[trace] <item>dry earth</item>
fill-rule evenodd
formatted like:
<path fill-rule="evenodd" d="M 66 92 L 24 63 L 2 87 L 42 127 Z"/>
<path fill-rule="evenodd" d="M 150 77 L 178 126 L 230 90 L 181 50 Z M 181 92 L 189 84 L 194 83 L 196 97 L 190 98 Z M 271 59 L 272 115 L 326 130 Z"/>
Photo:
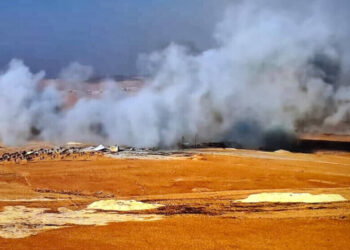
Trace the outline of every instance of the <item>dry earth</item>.
<path fill-rule="evenodd" d="M 350 249 L 350 185 L 350 153 L 321 152 L 312 154 L 291 153 L 285 151 L 267 152 L 227 149 L 198 149 L 185 151 L 173 157 L 125 158 L 115 158 L 100 156 L 58 159 L 29 162 L 24 164 L 0 163 L 0 249 Z M 285 192 L 319 194 L 339 194 L 346 201 L 323 203 L 244 203 L 235 201 L 263 192 Z M 101 200 L 109 200 L 114 207 L 89 210 L 97 207 L 91 203 Z M 1 153 L 17 149 L 1 148 Z"/>

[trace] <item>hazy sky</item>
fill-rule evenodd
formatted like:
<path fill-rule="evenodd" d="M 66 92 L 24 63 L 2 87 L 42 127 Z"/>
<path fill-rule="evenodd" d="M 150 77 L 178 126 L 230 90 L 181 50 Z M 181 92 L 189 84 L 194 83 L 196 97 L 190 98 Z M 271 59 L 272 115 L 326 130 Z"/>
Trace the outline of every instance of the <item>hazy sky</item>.
<path fill-rule="evenodd" d="M 0 68 L 4 67 L 12 58 L 20 58 L 35 71 L 45 69 L 52 77 L 71 61 L 76 61 L 93 66 L 99 74 L 134 74 L 136 69 L 136 58 L 139 53 L 151 51 L 163 47 L 172 41 L 190 44 L 198 49 L 204 49 L 213 45 L 212 32 L 223 11 L 225 4 L 229 0 L 96 0 L 0 0 Z"/>

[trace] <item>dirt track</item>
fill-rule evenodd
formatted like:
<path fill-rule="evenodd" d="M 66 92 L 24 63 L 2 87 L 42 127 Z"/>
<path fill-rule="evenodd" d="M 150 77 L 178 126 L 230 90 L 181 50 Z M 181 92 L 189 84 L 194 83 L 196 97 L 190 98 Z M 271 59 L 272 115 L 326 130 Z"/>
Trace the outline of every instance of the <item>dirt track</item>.
<path fill-rule="evenodd" d="M 340 153 L 294 154 L 282 151 L 272 153 L 243 150 L 203 149 L 186 151 L 186 156 L 166 159 L 115 159 L 99 156 L 87 158 L 56 160 L 47 160 L 22 164 L 7 163 L 0 165 L 0 210 L 7 206 L 22 206 L 37 208 L 47 208 L 56 213 L 59 208 L 65 207 L 78 212 L 94 201 L 113 198 L 127 200 L 134 199 L 145 202 L 166 205 L 157 209 L 141 211 L 117 212 L 121 214 L 162 216 L 161 220 L 153 221 L 111 223 L 105 226 L 74 226 L 40 232 L 35 235 L 19 239 L 8 239 L 0 238 L 0 249 L 348 249 L 350 245 L 350 201 L 323 204 L 273 203 L 241 204 L 233 201 L 245 198 L 250 194 L 265 192 L 306 192 L 314 194 L 339 194 L 350 200 L 350 153 Z"/>

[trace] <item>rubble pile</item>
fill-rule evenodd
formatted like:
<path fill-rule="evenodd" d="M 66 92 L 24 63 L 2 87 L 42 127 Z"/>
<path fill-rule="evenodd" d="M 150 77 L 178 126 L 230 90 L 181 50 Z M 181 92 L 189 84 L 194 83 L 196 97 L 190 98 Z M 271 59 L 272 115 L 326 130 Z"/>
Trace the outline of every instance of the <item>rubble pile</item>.
<path fill-rule="evenodd" d="M 37 150 L 31 149 L 27 151 L 26 150 L 9 153 L 5 153 L 0 156 L 0 163 L 5 162 L 13 162 L 18 163 L 52 159 L 75 159 L 79 156 L 88 156 L 88 157 L 97 155 L 110 154 L 116 153 L 127 148 L 115 146 L 107 147 L 100 145 L 96 147 L 91 146 L 89 147 L 65 146 L 50 148 L 41 148 Z M 128 148 L 128 150 L 133 150 L 133 148 Z"/>
<path fill-rule="evenodd" d="M 74 160 L 85 156 L 85 160 L 95 156 L 104 156 L 113 158 L 134 159 L 165 159 L 185 157 L 190 157 L 192 153 L 182 151 L 185 149 L 179 150 L 162 150 L 155 148 L 136 148 L 125 146 L 117 146 L 119 145 L 109 146 L 100 145 L 96 146 L 84 146 L 81 144 L 73 143 L 75 144 L 68 143 L 67 145 L 51 148 L 41 148 L 37 150 L 31 149 L 27 151 L 19 151 L 0 155 L 0 164 L 7 163 L 26 164 L 24 163 L 30 162 L 48 160 Z"/>

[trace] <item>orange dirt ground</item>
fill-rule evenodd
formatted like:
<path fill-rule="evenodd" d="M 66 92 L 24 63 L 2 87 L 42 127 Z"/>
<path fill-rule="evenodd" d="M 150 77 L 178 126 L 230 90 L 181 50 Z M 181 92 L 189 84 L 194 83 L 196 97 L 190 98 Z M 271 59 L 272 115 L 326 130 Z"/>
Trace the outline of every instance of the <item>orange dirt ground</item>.
<path fill-rule="evenodd" d="M 50 208 L 54 213 L 60 206 L 75 210 L 83 209 L 92 202 L 112 197 L 119 200 L 133 199 L 149 203 L 156 203 L 166 205 L 164 207 L 148 211 L 129 212 L 133 214 L 158 214 L 164 216 L 161 220 L 153 221 L 112 223 L 104 226 L 73 226 L 40 232 L 35 235 L 18 239 L 0 238 L 0 249 L 350 249 L 350 201 L 319 204 L 285 203 L 266 203 L 250 204 L 236 203 L 235 200 L 246 198 L 250 194 L 265 192 L 306 192 L 314 194 L 339 194 L 350 200 L 350 153 L 322 152 L 311 154 L 292 153 L 283 151 L 271 152 L 225 149 L 199 149 L 184 151 L 189 154 L 182 157 L 165 159 L 115 159 L 102 156 L 84 157 L 76 159 L 46 160 L 22 164 L 8 163 L 0 163 L 0 212 L 6 206 L 18 206 Z M 23 199 L 45 198 L 50 200 L 39 201 Z M 2 152 L 8 151 L 2 147 Z"/>

